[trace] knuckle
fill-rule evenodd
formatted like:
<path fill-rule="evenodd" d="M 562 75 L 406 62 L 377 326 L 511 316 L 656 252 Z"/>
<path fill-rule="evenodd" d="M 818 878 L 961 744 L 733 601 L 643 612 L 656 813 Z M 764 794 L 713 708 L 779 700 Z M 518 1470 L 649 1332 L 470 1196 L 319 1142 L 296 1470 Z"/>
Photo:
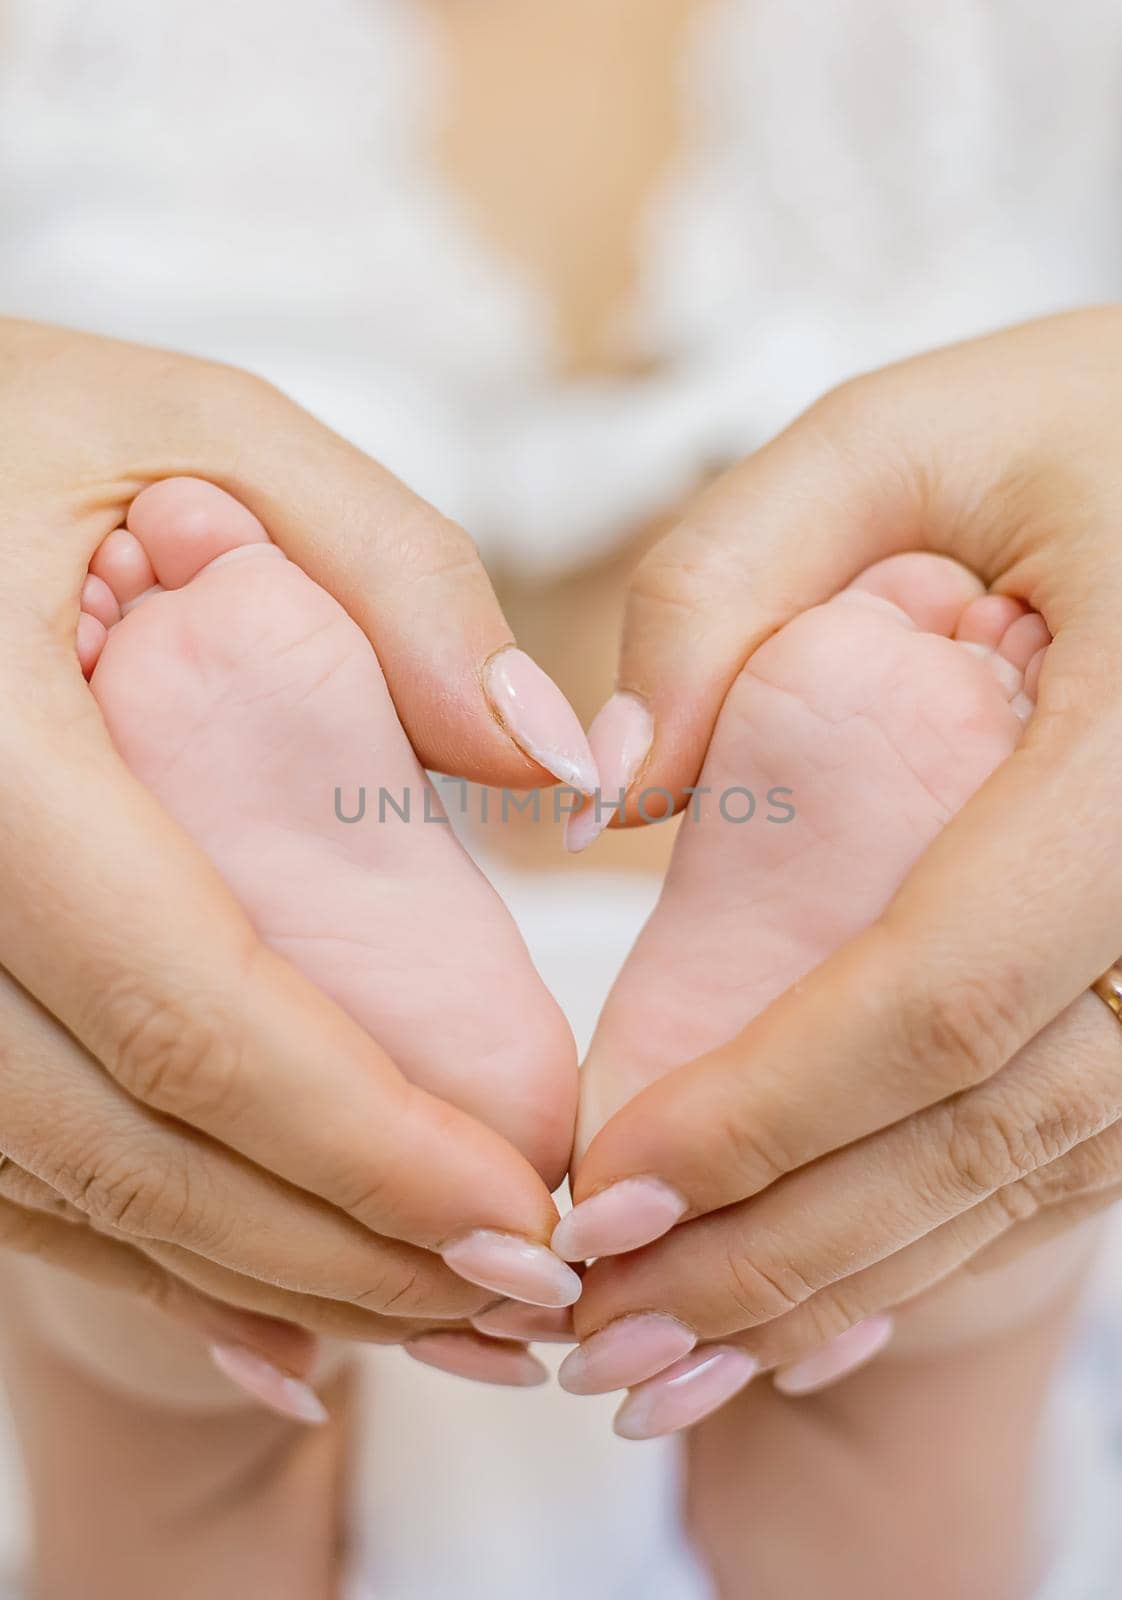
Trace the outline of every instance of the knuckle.
<path fill-rule="evenodd" d="M 379 1281 L 359 1291 L 354 1297 L 354 1303 L 363 1309 L 372 1310 L 391 1315 L 408 1316 L 417 1306 L 420 1275 L 418 1269 L 407 1269 L 397 1272 L 387 1271 Z"/>
<path fill-rule="evenodd" d="M 494 1294 L 467 1283 L 437 1264 L 433 1271 L 406 1263 L 387 1264 L 380 1279 L 353 1297 L 354 1303 L 362 1309 L 401 1319 L 424 1317 L 447 1319 L 467 1317 L 475 1314 L 494 1299 Z"/>
<path fill-rule="evenodd" d="M 452 580 L 459 584 L 466 578 L 477 581 L 481 586 L 488 586 L 488 581 L 474 541 L 464 529 L 420 501 L 402 511 L 397 520 L 395 532 L 395 553 L 406 571 L 412 571 L 423 580 L 441 583 Z"/>
<path fill-rule="evenodd" d="M 720 1134 L 724 1146 L 723 1159 L 720 1163 L 722 1176 L 736 1175 L 738 1186 L 744 1195 L 755 1193 L 769 1186 L 798 1164 L 776 1136 L 763 1126 L 764 1118 L 756 1118 L 750 1123 L 740 1107 L 733 1105 L 720 1123 Z"/>
<path fill-rule="evenodd" d="M 59 1167 L 54 1178 L 57 1189 L 82 1213 L 99 1226 L 133 1237 L 165 1238 L 179 1234 L 190 1211 L 190 1190 L 185 1166 L 171 1158 L 153 1164 L 134 1150 L 107 1155 L 103 1154 Z"/>
<path fill-rule="evenodd" d="M 704 524 L 694 519 L 680 528 L 674 537 L 659 544 L 641 560 L 632 577 L 627 596 L 628 621 L 632 624 L 648 613 L 683 618 L 708 615 L 718 600 L 727 599 L 730 566 L 735 564 L 737 553 L 717 539 L 709 537 Z"/>
<path fill-rule="evenodd" d="M 364 1167 L 363 1171 L 350 1177 L 341 1173 L 332 1194 L 332 1199 L 340 1208 L 365 1226 L 375 1231 L 393 1215 L 398 1198 L 391 1173 Z"/>
<path fill-rule="evenodd" d="M 1005 1063 L 1023 1041 L 1025 1011 L 1018 978 L 987 970 L 984 976 L 964 973 L 915 991 L 904 990 L 901 1018 L 904 1032 L 903 1051 L 937 1093 L 949 1093 L 985 1081 Z"/>
<path fill-rule="evenodd" d="M 114 1008 L 118 1023 L 109 1066 L 113 1076 L 128 1092 L 143 1103 L 190 1121 L 222 1111 L 228 1106 L 238 1063 L 237 1030 L 214 1004 L 196 999 L 189 1005 L 181 998 L 133 994 L 118 998 Z"/>
<path fill-rule="evenodd" d="M 1122 1121 L 1116 1121 L 1106 1129 L 1077 1144 L 1024 1180 L 1041 1204 L 1058 1204 L 1113 1187 L 1122 1177 Z"/>
<path fill-rule="evenodd" d="M 1056 1135 L 1050 1125 L 1029 1120 L 1020 1122 L 1012 1108 L 997 1104 L 989 1097 L 976 1101 L 968 1097 L 950 1108 L 950 1131 L 946 1149 L 946 1157 L 954 1191 L 966 1200 L 977 1201 L 1026 1176 L 1051 1159 L 1048 1150 Z"/>
<path fill-rule="evenodd" d="M 734 1308 L 745 1320 L 742 1326 L 752 1326 L 785 1315 L 803 1305 L 814 1294 L 814 1287 L 790 1264 L 752 1258 L 739 1244 L 734 1244 L 726 1251 L 724 1281 L 725 1294 Z"/>
<path fill-rule="evenodd" d="M 864 423 L 879 406 L 879 387 L 876 375 L 866 373 L 853 376 L 829 388 L 814 400 L 801 415 L 800 422 L 816 429 L 824 439 L 844 439 Z"/>
<path fill-rule="evenodd" d="M 1068 1155 L 1097 1130 L 1075 1107 L 1053 1106 L 1044 1110 L 1017 1106 L 1004 1095 L 984 1094 L 967 1095 L 949 1105 L 950 1130 L 947 1145 L 947 1157 L 955 1192 L 968 1199 L 979 1200 L 996 1191 L 1025 1183 L 1031 1191 L 1039 1176 L 1061 1166 Z"/>
<path fill-rule="evenodd" d="M 844 1295 L 836 1292 L 816 1294 L 801 1307 L 798 1319 L 798 1344 L 801 1349 L 809 1350 L 829 1343 L 847 1331 L 868 1313 L 856 1304 L 848 1306 Z"/>
<path fill-rule="evenodd" d="M 179 353 L 138 349 L 132 355 L 138 375 L 143 378 L 148 415 L 162 435 L 172 428 L 176 437 L 206 446 L 218 461 L 234 450 L 243 434 L 245 416 L 281 402 L 283 395 L 264 379 L 239 367 Z"/>
<path fill-rule="evenodd" d="M 1006 1120 L 969 1105 L 950 1107 L 950 1129 L 945 1151 L 948 1184 L 953 1198 L 973 1204 L 987 1197 L 1007 1182 L 1014 1181 L 1020 1174 L 1016 1161 L 1017 1141 L 1015 1132 Z"/>

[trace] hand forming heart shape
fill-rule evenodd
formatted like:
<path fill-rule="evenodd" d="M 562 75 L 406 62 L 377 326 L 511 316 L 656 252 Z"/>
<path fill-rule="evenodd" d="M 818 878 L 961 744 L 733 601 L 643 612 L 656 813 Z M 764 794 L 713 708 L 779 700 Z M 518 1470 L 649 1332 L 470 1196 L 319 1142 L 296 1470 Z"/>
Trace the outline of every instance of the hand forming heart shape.
<path fill-rule="evenodd" d="M 4 1038 L 20 1047 L 20 1080 L 7 1082 L 0 1227 L 8 1240 L 167 1300 L 212 1336 L 251 1345 L 299 1378 L 308 1349 L 254 1311 L 360 1337 L 398 1339 L 480 1315 L 498 1292 L 558 1307 L 581 1287 L 546 1245 L 557 1218 L 534 1162 L 553 1180 L 569 1137 L 573 1075 L 567 1040 L 510 927 L 442 830 L 372 829 L 321 828 L 309 796 L 352 781 L 323 762 L 360 738 L 380 748 L 393 714 L 359 627 L 375 641 L 398 715 L 424 765 L 522 787 L 550 772 L 593 786 L 588 754 L 557 690 L 516 650 L 465 540 L 382 471 L 254 379 L 78 336 L 6 325 L 7 377 L 22 427 L 5 463 L 12 663 L 45 648 L 40 617 L 66 614 L 92 554 L 79 649 L 117 745 L 221 868 L 251 920 L 116 757 L 64 649 L 51 643 L 35 700 L 15 702 L 5 819 L 12 869 L 0 954 L 9 971 Z M 909 364 L 840 391 L 703 497 L 635 579 L 617 695 L 591 732 L 603 793 L 628 788 L 631 823 L 650 789 L 684 799 L 707 749 L 721 776 L 707 816 L 688 821 L 664 905 L 607 1012 L 590 1069 L 586 1135 L 617 1106 L 575 1173 L 579 1210 L 554 1239 L 574 1259 L 645 1248 L 591 1269 L 576 1316 L 587 1344 L 572 1387 L 653 1381 L 621 1425 L 639 1433 L 693 1419 L 665 1412 L 678 1356 L 718 1400 L 759 1364 L 783 1363 L 863 1321 L 864 1353 L 885 1329 L 875 1318 L 1012 1228 L 1027 1240 L 1109 1198 L 1119 1173 L 1114 1021 L 1097 1000 L 1073 1001 L 1119 949 L 1112 868 L 1056 830 L 1060 770 L 1094 825 L 1115 781 L 1114 554 L 1109 539 L 1115 396 L 1100 350 L 1122 340 L 1116 312 L 1043 324 Z M 793 713 L 776 718 L 767 749 L 750 737 L 779 695 L 815 728 L 830 709 L 921 773 L 937 814 L 919 816 L 864 759 L 862 786 L 841 780 L 859 745 L 840 745 L 827 810 L 801 812 L 796 766 L 820 807 L 823 749 Z M 923 544 L 965 560 L 991 590 L 1039 607 L 1056 639 L 1041 677 L 1044 626 L 1021 603 L 979 599 L 963 569 L 880 568 L 881 606 L 849 599 L 794 623 L 739 672 L 766 636 L 894 553 Z M 143 485 L 185 466 L 235 494 L 232 534 L 215 513 L 184 515 Z M 917 706 L 963 730 L 962 697 L 993 702 L 946 770 L 909 750 Z M 1004 754 L 1039 677 L 1041 709 L 1014 760 L 967 798 Z M 460 1332 L 475 1360 L 508 1359 L 511 1381 L 529 1381 L 524 1355 Z M 288 696 L 300 713 L 284 753 L 261 731 Z M 746 992 L 741 960 L 759 939 L 761 880 L 777 895 Z M 1006 374 L 1003 408 L 963 406 L 992 371 Z M 799 855 L 798 821 L 811 818 L 837 850 Z M 158 671 L 128 671 L 130 642 L 166 654 Z M 275 793 L 307 824 L 303 840 L 269 808 Z M 901 704 L 886 692 L 887 661 L 916 691 Z M 1015 382 L 1026 365 L 1048 374 L 1047 399 Z M 355 619 L 272 552 L 268 534 Z M 424 790 L 402 740 L 386 759 Z M 310 878 L 309 924 L 284 916 Z M 577 845 L 595 830 L 593 809 L 572 825 Z M 59 1136 L 77 1106 L 81 1140 Z"/>

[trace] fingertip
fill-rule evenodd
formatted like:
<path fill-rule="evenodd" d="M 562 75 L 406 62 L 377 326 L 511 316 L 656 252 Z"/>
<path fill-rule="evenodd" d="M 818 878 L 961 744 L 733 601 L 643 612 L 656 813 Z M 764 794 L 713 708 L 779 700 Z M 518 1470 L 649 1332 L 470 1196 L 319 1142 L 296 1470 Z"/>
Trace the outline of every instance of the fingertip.
<path fill-rule="evenodd" d="M 599 784 L 597 765 L 581 722 L 558 685 L 526 652 L 509 645 L 492 656 L 485 665 L 483 675 L 484 689 L 492 712 L 515 745 L 554 778 L 586 795 L 594 794 Z"/>
<path fill-rule="evenodd" d="M 217 1342 L 209 1345 L 209 1355 L 214 1366 L 236 1387 L 268 1409 L 289 1420 L 312 1426 L 322 1426 L 330 1419 L 327 1409 L 309 1384 L 285 1371 L 256 1349 L 235 1344 L 231 1345 Z"/>
<path fill-rule="evenodd" d="M 616 691 L 599 711 L 589 729 L 588 740 L 599 775 L 599 787 L 578 811 L 567 819 L 564 842 L 569 853 L 579 853 L 594 842 L 615 817 L 623 814 L 628 795 L 650 754 L 654 739 L 654 721 L 650 708 L 642 697 L 629 691 Z"/>

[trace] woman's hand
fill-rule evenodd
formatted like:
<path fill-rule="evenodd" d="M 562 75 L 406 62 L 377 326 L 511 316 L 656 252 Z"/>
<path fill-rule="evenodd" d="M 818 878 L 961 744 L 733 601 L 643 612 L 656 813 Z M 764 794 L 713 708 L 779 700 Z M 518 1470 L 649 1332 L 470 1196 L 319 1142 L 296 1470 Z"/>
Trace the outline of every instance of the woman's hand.
<path fill-rule="evenodd" d="M 598 1133 L 575 1175 L 576 1212 L 564 1226 L 565 1253 L 610 1256 L 647 1215 L 652 1244 L 591 1268 L 575 1320 L 584 1338 L 631 1312 L 667 1311 L 705 1341 L 741 1344 L 764 1366 L 786 1363 L 944 1276 L 1003 1234 L 1014 1249 L 1108 1201 L 1122 1184 L 1122 1035 L 1107 1005 L 1085 990 L 1122 951 L 1122 858 L 1116 826 L 1122 751 L 1122 311 L 1104 310 L 1050 320 L 918 359 L 846 385 L 705 494 L 638 572 L 630 602 L 619 683 L 653 715 L 654 744 L 646 756 L 635 748 L 636 716 L 613 709 L 593 739 L 604 789 L 683 791 L 695 778 L 722 699 L 749 653 L 793 614 L 824 600 L 881 557 L 917 547 L 949 554 L 1042 613 L 1054 637 L 1039 686 L 1038 709 L 1022 745 L 928 850 L 883 917 L 723 1047 L 677 1070 L 640 1094 Z"/>
<path fill-rule="evenodd" d="M 545 1246 L 557 1215 L 543 1179 L 498 1134 L 407 1084 L 377 1044 L 292 968 L 263 946 L 211 866 L 130 774 L 113 749 L 74 656 L 79 593 L 91 555 L 143 486 L 172 474 L 196 474 L 224 486 L 260 515 L 285 551 L 342 601 L 375 642 L 401 717 L 425 765 L 489 783 L 534 786 L 548 776 L 520 747 L 548 763 L 568 708 L 559 695 L 501 711 L 487 700 L 488 662 L 512 640 L 470 541 L 382 469 L 254 377 L 183 358 L 32 325 L 0 323 L 0 592 L 5 620 L 0 641 L 0 878 L 0 1154 L 0 1241 L 165 1293 L 151 1263 L 206 1296 L 327 1331 L 400 1338 L 430 1319 L 466 1319 L 499 1293 L 544 1300 L 573 1279 Z M 457 1276 L 440 1257 L 471 1234 L 470 1258 Z"/>

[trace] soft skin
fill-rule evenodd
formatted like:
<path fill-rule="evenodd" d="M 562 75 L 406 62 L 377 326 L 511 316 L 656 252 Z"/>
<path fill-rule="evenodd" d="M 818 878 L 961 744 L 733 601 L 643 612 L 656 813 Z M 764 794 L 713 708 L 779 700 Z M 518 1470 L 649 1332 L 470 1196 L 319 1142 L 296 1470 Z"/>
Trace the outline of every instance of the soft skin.
<path fill-rule="evenodd" d="M 919 358 L 847 384 L 712 487 L 638 571 L 630 601 L 618 684 L 652 713 L 654 746 L 624 781 L 679 793 L 696 778 L 722 702 L 749 653 L 796 613 L 825 600 L 877 559 L 919 547 L 955 557 L 996 593 L 1017 596 L 1042 616 L 1054 638 L 1038 687 L 1038 708 L 1023 742 L 930 846 L 882 915 L 730 1041 L 644 1089 L 597 1133 L 574 1175 L 577 1204 L 631 1177 L 654 1178 L 681 1197 L 651 1222 L 641 1258 L 602 1260 L 589 1272 L 576 1326 L 586 1334 L 627 1313 L 664 1309 L 711 1337 L 743 1337 L 757 1327 L 759 1352 L 770 1362 L 796 1360 L 823 1338 L 905 1299 L 1003 1234 L 1003 1254 L 1026 1249 L 1113 1199 L 1122 1183 L 1122 1085 L 1113 1020 L 1097 1000 L 1074 1047 L 1066 1011 L 1122 950 L 1122 859 L 1112 844 L 1122 766 L 1122 538 L 1122 310 L 1105 309 L 1058 317 Z M 622 768 L 617 747 L 593 734 L 604 787 L 613 791 Z M 971 1145 L 965 1157 L 954 1110 L 963 1091 L 971 1091 Z M 924 1184 L 900 1153 L 919 1144 L 924 1151 Z M 943 1225 L 932 1231 L 931 1194 L 948 1196 Z M 642 1243 L 621 1218 L 619 1245 Z M 830 1236 L 843 1207 L 853 1226 Z M 611 1256 L 614 1241 L 598 1237 L 596 1254 Z"/>
<path fill-rule="evenodd" d="M 115 750 L 74 655 L 80 595 L 91 559 L 145 486 L 186 471 L 234 492 L 297 564 L 336 597 L 376 645 L 403 724 L 424 766 L 492 783 L 533 787 L 550 776 L 523 748 L 571 773 L 573 717 L 561 695 L 534 679 L 526 700 L 488 698 L 489 664 L 513 642 L 470 540 L 384 470 L 253 376 L 181 357 L 30 324 L 0 322 L 0 398 L 7 421 L 0 449 L 0 492 L 4 781 L 0 807 L 0 963 L 1 1243 L 138 1292 L 201 1327 L 207 1337 L 253 1346 L 290 1373 L 308 1368 L 310 1341 L 254 1311 L 340 1332 L 386 1337 L 403 1280 L 382 1263 L 414 1264 L 407 1317 L 468 1317 L 496 1297 L 451 1272 L 439 1252 L 477 1229 L 497 1229 L 537 1245 L 539 1266 L 557 1214 L 542 1175 L 497 1132 L 406 1082 L 384 1050 L 294 968 L 266 948 L 205 856 L 136 780 Z M 168 1276 L 178 1257 L 189 1280 L 197 1263 L 234 1312 Z M 316 1116 L 292 1114 L 314 1092 Z"/>

